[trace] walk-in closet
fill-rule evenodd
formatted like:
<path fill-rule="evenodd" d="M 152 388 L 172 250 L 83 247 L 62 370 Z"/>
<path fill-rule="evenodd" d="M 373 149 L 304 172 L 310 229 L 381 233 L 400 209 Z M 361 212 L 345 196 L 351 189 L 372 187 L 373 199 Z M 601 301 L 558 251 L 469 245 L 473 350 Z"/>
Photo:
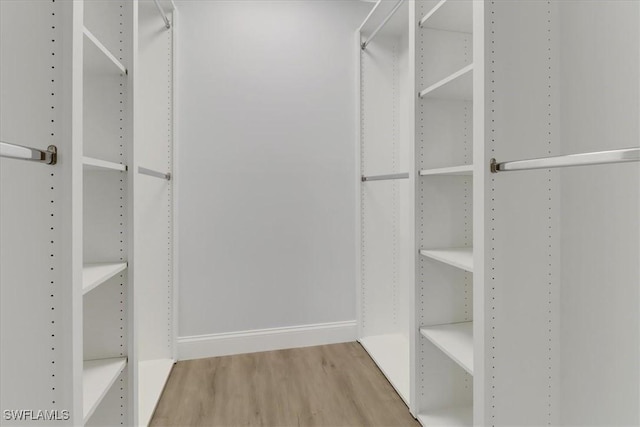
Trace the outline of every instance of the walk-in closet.
<path fill-rule="evenodd" d="M 286 0 L 0 0 L 0 425 L 5 426 L 476 426 L 640 426 L 640 2 L 599 0 Z"/>

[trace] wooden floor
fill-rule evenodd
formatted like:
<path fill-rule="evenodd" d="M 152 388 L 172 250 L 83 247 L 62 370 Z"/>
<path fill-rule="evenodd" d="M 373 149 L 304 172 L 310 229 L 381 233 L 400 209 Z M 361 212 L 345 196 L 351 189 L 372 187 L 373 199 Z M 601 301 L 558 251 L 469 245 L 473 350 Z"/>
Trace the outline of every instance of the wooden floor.
<path fill-rule="evenodd" d="M 331 345 L 221 357 L 180 362 L 175 365 L 151 423 L 153 427 L 168 426 L 175 427 L 198 426 L 419 426 L 403 402 L 358 342 Z"/>

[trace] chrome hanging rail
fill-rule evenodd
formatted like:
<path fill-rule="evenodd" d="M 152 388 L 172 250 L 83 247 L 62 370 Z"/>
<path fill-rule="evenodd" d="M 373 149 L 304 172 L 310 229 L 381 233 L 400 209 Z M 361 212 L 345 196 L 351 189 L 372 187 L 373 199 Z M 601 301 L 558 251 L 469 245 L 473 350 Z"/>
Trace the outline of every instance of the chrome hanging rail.
<path fill-rule="evenodd" d="M 142 167 L 138 167 L 138 171 L 141 175 L 142 174 L 163 179 L 170 181 L 172 177 L 170 173 L 166 173 L 160 172 L 146 168 Z"/>
<path fill-rule="evenodd" d="M 171 28 L 171 24 L 162 7 L 159 2 L 159 0 L 154 0 L 156 6 L 161 16 L 165 23 L 165 27 L 166 29 L 170 29 Z"/>
<path fill-rule="evenodd" d="M 57 162 L 57 147 L 53 145 L 48 146 L 47 150 L 45 151 L 24 146 L 0 141 L 0 157 L 3 157 L 16 159 L 32 161 L 43 163 L 50 165 L 55 165 Z"/>
<path fill-rule="evenodd" d="M 365 50 L 368 44 L 374 39 L 377 34 L 386 24 L 397 11 L 405 0 L 399 0 L 383 21 L 379 25 L 365 41 L 361 43 L 361 50 Z"/>
<path fill-rule="evenodd" d="M 505 162 L 498 163 L 495 159 L 491 159 L 490 166 L 491 173 L 537 169 L 544 169 L 560 167 L 566 167 L 594 165 L 640 161 L 640 148 L 629 148 L 624 149 L 576 154 L 524 160 Z"/>
<path fill-rule="evenodd" d="M 364 182 L 370 181 L 389 180 L 404 179 L 408 179 L 409 177 L 409 173 L 398 173 L 394 174 L 379 175 L 365 176 L 361 176 L 361 181 Z"/>

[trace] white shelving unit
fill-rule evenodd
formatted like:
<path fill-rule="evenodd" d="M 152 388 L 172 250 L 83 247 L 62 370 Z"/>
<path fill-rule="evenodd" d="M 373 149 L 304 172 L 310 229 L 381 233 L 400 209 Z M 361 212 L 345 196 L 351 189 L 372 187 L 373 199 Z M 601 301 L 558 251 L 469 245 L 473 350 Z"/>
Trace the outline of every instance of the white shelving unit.
<path fill-rule="evenodd" d="M 627 319 L 637 319 L 640 308 L 636 292 L 640 275 L 638 267 L 639 165 L 612 165 L 602 174 L 588 167 L 491 174 L 486 168 L 493 156 L 516 160 L 621 148 L 619 140 L 638 141 L 637 80 L 640 65 L 640 4 L 604 2 L 481 2 L 461 0 L 426 0 L 413 3 L 405 27 L 416 37 L 409 49 L 409 70 L 391 68 L 400 83 L 406 74 L 414 91 L 406 112 L 415 132 L 415 170 L 420 178 L 415 183 L 415 284 L 412 332 L 419 338 L 410 342 L 410 409 L 423 426 L 520 425 L 580 425 L 594 423 L 623 425 L 638 424 L 638 346 L 640 335 Z M 393 141 L 393 124 L 384 125 L 384 105 L 398 106 L 378 92 L 394 84 L 374 77 L 378 69 L 362 59 L 360 79 L 376 83 L 360 86 L 361 126 L 365 142 L 378 142 L 367 133 L 368 120 L 374 120 L 381 137 Z M 364 228 L 364 282 L 371 284 L 382 272 L 366 268 L 367 254 L 379 255 L 376 266 L 396 250 L 392 239 L 372 239 L 369 233 L 392 225 L 392 213 L 374 222 L 366 197 L 389 204 L 398 199 L 382 197 L 364 185 L 360 219 L 372 228 Z M 394 301 L 393 292 L 361 295 L 363 308 L 359 318 L 366 332 L 374 324 L 381 337 L 394 326 L 393 317 L 372 317 L 383 300 Z M 390 379 L 392 360 L 372 356 Z M 616 383 L 615 397 L 603 399 L 601 391 Z M 372 54 L 381 59 L 380 40 L 372 42 Z M 396 160 L 389 149 L 376 162 Z M 604 315 L 596 323 L 590 322 L 594 312 Z M 592 367 L 605 365 L 610 369 L 597 371 Z M 620 32 L 607 31 L 613 24 Z M 621 106 L 604 110 L 601 105 Z"/>
<path fill-rule="evenodd" d="M 416 330 L 420 337 L 415 349 L 416 371 L 416 401 L 414 413 L 423 426 L 473 426 L 474 388 L 474 339 L 473 328 L 475 283 L 474 278 L 474 208 L 475 148 L 473 119 L 476 113 L 474 103 L 473 7 L 475 2 L 468 0 L 426 1 L 415 3 L 419 24 L 416 30 L 416 45 L 415 76 L 418 89 L 415 109 L 416 165 L 420 178 L 416 195 L 416 237 L 418 249 L 416 253 Z"/>
<path fill-rule="evenodd" d="M 78 0 L 0 2 L 0 69 L 2 92 L 0 99 L 0 140 L 41 149 L 54 144 L 58 157 L 56 165 L 0 157 L 0 247 L 1 329 L 0 410 L 25 408 L 54 413 L 56 426 L 82 426 L 147 425 L 175 360 L 173 182 L 148 176 L 138 180 L 139 165 L 173 175 L 173 111 L 174 27 L 168 30 L 153 1 Z M 172 1 L 161 2 L 173 25 L 174 17 Z M 42 425 L 43 418 L 33 419 L 20 425 Z M 22 331 L 28 326 L 29 340 Z"/>
<path fill-rule="evenodd" d="M 84 51 L 83 62 L 82 139 L 83 193 L 82 197 L 83 231 L 83 267 L 82 271 L 83 315 L 83 357 L 84 361 L 82 397 L 84 408 L 84 425 L 93 425 L 130 423 L 134 409 L 131 405 L 133 389 L 129 380 L 136 370 L 134 361 L 136 356 L 131 343 L 135 338 L 133 315 L 127 303 L 133 299 L 133 278 L 127 267 L 136 263 L 131 252 L 133 222 L 131 218 L 133 184 L 126 164 L 133 164 L 132 113 L 129 108 L 132 102 L 134 69 L 129 73 L 125 64 L 133 64 L 133 38 L 123 29 L 129 26 L 134 12 L 134 5 L 125 8 L 115 2 L 87 1 L 83 6 L 82 28 Z M 120 173 L 95 173 L 100 171 Z M 117 27 L 123 31 L 114 32 Z"/>
<path fill-rule="evenodd" d="M 399 3 L 382 1 L 377 4 L 358 31 L 357 44 L 358 60 L 361 67 L 359 78 L 361 97 L 358 101 L 361 122 L 358 139 L 358 176 L 382 175 L 377 180 L 361 181 L 358 190 L 359 214 L 359 251 L 358 255 L 360 278 L 357 291 L 360 326 L 358 340 L 408 406 L 412 407 L 414 398 L 411 371 L 413 341 L 415 337 L 411 329 L 412 297 L 414 285 L 414 237 L 412 233 L 415 174 L 410 172 L 408 179 L 395 179 L 394 175 L 412 170 L 414 148 L 409 115 L 409 104 L 415 92 L 414 85 L 408 78 L 408 72 L 413 54 L 408 23 L 413 20 L 410 2 Z M 376 29 L 386 20 L 386 24 L 376 34 Z M 368 40 L 366 48 L 362 49 L 361 44 Z M 394 9 L 391 19 L 385 20 Z"/>
<path fill-rule="evenodd" d="M 478 384 L 477 400 L 485 410 L 476 412 L 476 423 L 546 425 L 634 425 L 640 423 L 638 354 L 640 341 L 637 321 L 640 311 L 637 286 L 640 281 L 639 259 L 640 171 L 638 163 L 575 167 L 485 175 L 482 231 L 486 242 L 482 275 L 475 279 L 483 281 L 484 324 L 474 332 L 483 332 L 486 357 L 484 380 Z M 636 125 L 640 112 L 637 87 L 640 68 L 640 4 L 633 2 L 484 2 L 484 53 L 476 56 L 484 59 L 484 111 L 479 111 L 482 163 L 493 157 L 504 161 L 613 150 L 639 145 L 640 131 Z"/>
<path fill-rule="evenodd" d="M 0 87 L 0 140 L 41 149 L 54 144 L 61 156 L 57 165 L 39 164 L 16 159 L 0 158 L 0 303 L 0 409 L 69 410 L 69 420 L 54 422 L 62 427 L 83 425 L 83 410 L 80 398 L 83 367 L 77 351 L 82 339 L 78 318 L 81 314 L 81 273 L 72 269 L 72 263 L 82 266 L 72 232 L 78 204 L 71 180 L 71 168 L 79 166 L 73 153 L 78 145 L 71 132 L 78 119 L 70 105 L 71 91 L 81 89 L 81 83 L 71 78 L 71 52 L 80 52 L 68 35 L 73 32 L 76 24 L 70 20 L 75 2 L 27 1 L 10 2 L 0 1 Z M 2 424 L 39 425 L 52 424 L 42 420 L 9 421 L 3 418 Z"/>
<path fill-rule="evenodd" d="M 435 345 L 471 375 L 473 375 L 473 322 L 463 322 L 454 324 L 440 325 L 420 328 L 421 334 Z"/>
<path fill-rule="evenodd" d="M 453 248 L 451 249 L 440 249 L 420 250 L 420 255 L 452 266 L 469 272 L 473 272 L 473 248 Z"/>
<path fill-rule="evenodd" d="M 118 274 L 127 268 L 127 263 L 98 263 L 94 264 L 88 264 L 84 265 L 82 274 L 83 280 L 83 293 L 85 294 Z"/>
<path fill-rule="evenodd" d="M 93 414 L 102 400 L 116 381 L 119 376 L 126 368 L 127 362 L 127 358 L 112 358 L 96 360 L 84 361 L 82 379 L 83 389 L 83 419 L 85 424 Z"/>
<path fill-rule="evenodd" d="M 134 212 L 133 219 L 135 226 L 135 286 L 139 297 L 135 304 L 137 319 L 138 354 L 136 359 L 137 367 L 138 394 L 134 404 L 137 408 L 137 425 L 148 426 L 177 356 L 175 345 L 174 268 L 175 259 L 173 243 L 174 235 L 174 181 L 138 173 L 134 176 L 136 191 L 133 202 L 139 209 Z M 137 26 L 138 30 L 137 73 L 144 78 L 137 80 L 138 100 L 135 111 L 138 127 L 137 139 L 134 147 L 136 164 L 163 174 L 173 173 L 174 146 L 173 142 L 174 92 L 175 79 L 174 74 L 176 13 L 173 1 L 161 0 L 161 4 L 171 24 L 171 29 L 166 29 L 153 2 L 139 2 Z"/>

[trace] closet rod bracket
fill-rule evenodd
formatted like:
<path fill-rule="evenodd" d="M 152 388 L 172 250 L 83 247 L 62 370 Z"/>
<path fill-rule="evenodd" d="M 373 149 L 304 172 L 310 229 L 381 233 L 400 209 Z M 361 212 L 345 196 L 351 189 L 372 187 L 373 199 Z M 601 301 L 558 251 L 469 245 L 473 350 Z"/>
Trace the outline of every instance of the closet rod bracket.
<path fill-rule="evenodd" d="M 495 158 L 491 158 L 490 163 L 490 172 L 493 173 L 497 173 L 498 171 L 498 167 L 497 169 L 498 164 Z"/>
<path fill-rule="evenodd" d="M 31 161 L 43 163 L 50 165 L 55 165 L 57 162 L 57 147 L 54 145 L 49 145 L 46 151 L 11 143 L 0 141 L 0 157 Z"/>
<path fill-rule="evenodd" d="M 47 163 L 50 165 L 55 165 L 57 162 L 57 147 L 54 145 L 49 145 L 47 148 L 47 152 L 50 153 L 50 161 Z"/>
<path fill-rule="evenodd" d="M 169 30 L 170 28 L 171 30 L 171 23 L 168 18 L 164 10 L 159 2 L 159 0 L 154 0 L 156 6 L 159 13 L 165 24 L 165 29 Z"/>

